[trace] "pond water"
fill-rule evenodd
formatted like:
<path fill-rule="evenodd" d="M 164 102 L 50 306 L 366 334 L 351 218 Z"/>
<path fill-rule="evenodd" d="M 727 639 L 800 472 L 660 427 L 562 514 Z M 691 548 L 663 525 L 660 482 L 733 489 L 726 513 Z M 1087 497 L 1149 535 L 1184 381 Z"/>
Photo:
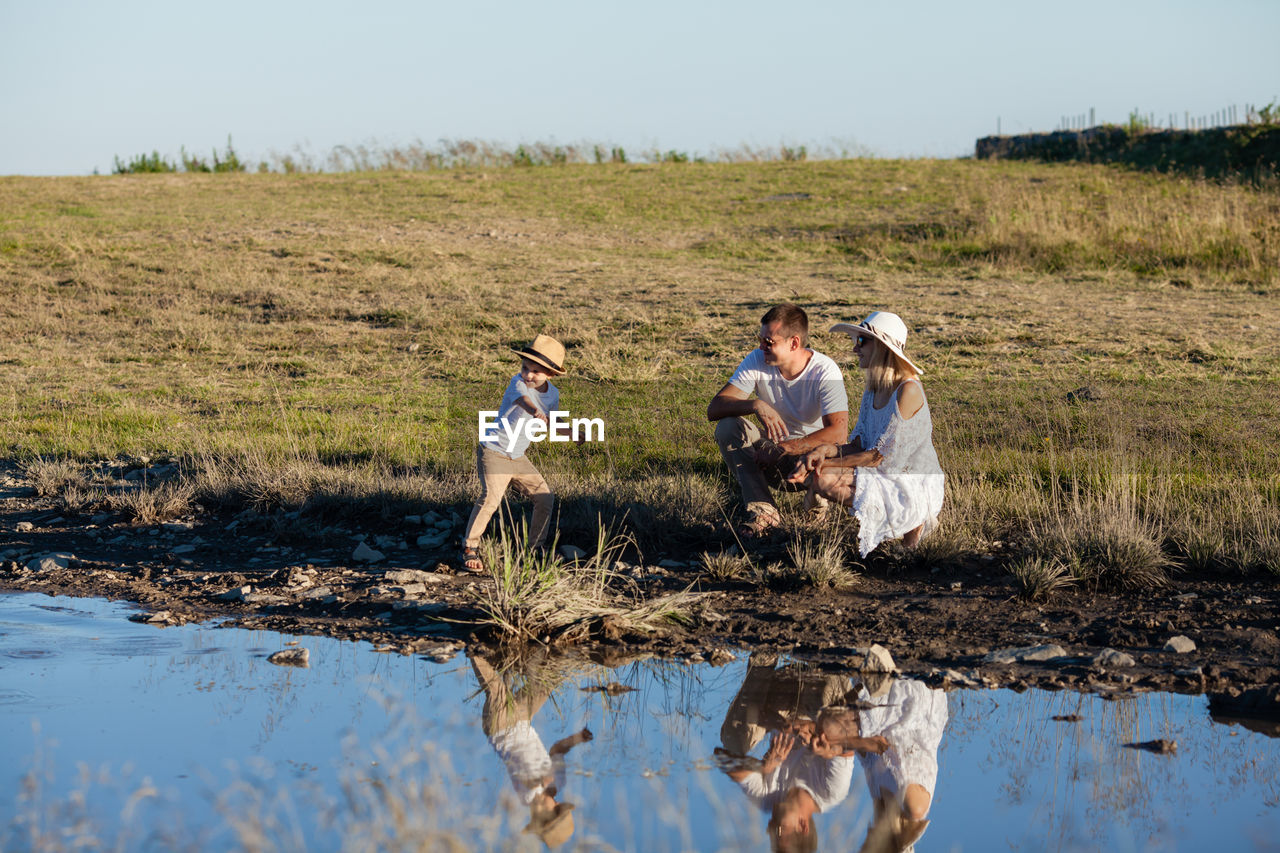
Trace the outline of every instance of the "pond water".
<path fill-rule="evenodd" d="M 769 850 L 771 814 L 784 830 L 813 826 L 821 850 L 926 850 L 1276 850 L 1280 836 L 1280 740 L 1210 719 L 1205 698 L 1152 693 L 1117 701 L 1066 692 L 935 691 L 913 681 L 861 684 L 756 655 L 718 667 L 646 660 L 615 667 L 537 658 L 516 663 L 457 656 L 447 663 L 378 652 L 367 644 L 195 625 L 162 629 L 127 621 L 129 606 L 96 600 L 9 593 L 0 603 L 0 849 L 234 850 L 519 849 L 660 850 Z M 855 703 L 862 736 L 884 735 L 890 750 L 845 759 L 798 738 L 777 769 L 758 766 L 780 726 L 841 696 Z M 308 668 L 275 665 L 265 659 L 294 639 L 310 651 Z M 1159 755 L 1122 745 L 1158 738 L 1177 740 L 1177 753 Z M 585 729 L 592 735 L 553 760 L 554 743 Z M 899 803 L 920 809 L 923 792 L 928 823 L 899 813 Z M 601 692 L 600 685 L 623 685 L 626 692 Z"/>

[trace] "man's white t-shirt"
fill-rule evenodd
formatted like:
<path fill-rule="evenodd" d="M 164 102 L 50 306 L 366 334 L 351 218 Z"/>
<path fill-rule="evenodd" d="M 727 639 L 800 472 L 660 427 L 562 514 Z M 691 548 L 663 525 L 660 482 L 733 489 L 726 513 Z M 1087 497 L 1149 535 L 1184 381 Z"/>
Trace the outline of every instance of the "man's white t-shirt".
<path fill-rule="evenodd" d="M 542 414 L 549 416 L 559 405 L 559 390 L 548 381 L 546 391 L 540 392 L 526 384 L 517 373 L 510 382 L 504 394 L 498 410 L 498 426 L 495 439 L 479 442 L 483 447 L 514 459 L 524 456 L 530 442 L 525 430 L 525 422 L 535 418 L 516 403 L 522 397 L 527 397 Z M 513 447 L 509 434 L 514 429 L 516 436 Z"/>
<path fill-rule="evenodd" d="M 808 792 L 821 812 L 828 812 L 848 795 L 856 762 L 854 757 L 838 756 L 828 759 L 814 755 L 807 747 L 797 744 L 790 754 L 771 773 L 752 772 L 737 784 L 759 810 L 769 812 L 794 788 L 799 787 Z"/>
<path fill-rule="evenodd" d="M 788 430 L 788 438 L 802 437 L 823 428 L 822 417 L 840 412 L 848 412 L 849 406 L 843 375 L 832 358 L 813 350 L 807 366 L 795 379 L 786 380 L 777 367 L 766 363 L 764 352 L 757 348 L 745 357 L 729 380 L 729 384 L 770 404 L 784 420 Z"/>

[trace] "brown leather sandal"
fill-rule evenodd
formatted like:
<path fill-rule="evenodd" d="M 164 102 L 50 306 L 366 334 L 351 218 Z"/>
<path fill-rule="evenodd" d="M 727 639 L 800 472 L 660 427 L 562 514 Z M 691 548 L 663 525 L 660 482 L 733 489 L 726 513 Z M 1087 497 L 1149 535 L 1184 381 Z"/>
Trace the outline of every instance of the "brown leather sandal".
<path fill-rule="evenodd" d="M 764 539 L 775 529 L 781 525 L 781 516 L 767 513 L 757 513 L 749 520 L 741 524 L 737 529 L 738 537 L 745 541 Z"/>
<path fill-rule="evenodd" d="M 464 546 L 459 557 L 463 569 L 468 572 L 477 573 L 481 573 L 485 571 L 485 566 L 478 552 L 475 548 Z"/>

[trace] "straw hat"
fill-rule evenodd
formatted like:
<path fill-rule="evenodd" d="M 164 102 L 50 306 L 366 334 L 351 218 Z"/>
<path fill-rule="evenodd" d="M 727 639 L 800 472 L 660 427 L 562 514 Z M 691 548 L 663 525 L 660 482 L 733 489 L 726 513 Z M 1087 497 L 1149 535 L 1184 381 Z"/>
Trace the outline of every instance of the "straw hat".
<path fill-rule="evenodd" d="M 565 356 L 565 348 L 558 340 L 543 334 L 538 334 L 533 342 L 522 349 L 513 350 L 524 358 L 545 367 L 555 375 L 564 375 L 563 365 Z"/>
<path fill-rule="evenodd" d="M 523 831 L 535 834 L 550 848 L 554 848 L 562 844 L 572 836 L 575 828 L 572 813 L 574 805 L 570 803 L 561 803 L 556 805 L 555 809 L 547 815 L 535 815 Z"/>
<path fill-rule="evenodd" d="M 894 355 L 910 367 L 919 375 L 923 375 L 923 371 L 903 353 L 908 333 L 906 325 L 898 315 L 890 312 L 877 311 L 870 314 L 858 324 L 841 323 L 831 327 L 830 331 L 846 333 L 854 338 L 860 335 L 873 337 L 888 348 Z"/>

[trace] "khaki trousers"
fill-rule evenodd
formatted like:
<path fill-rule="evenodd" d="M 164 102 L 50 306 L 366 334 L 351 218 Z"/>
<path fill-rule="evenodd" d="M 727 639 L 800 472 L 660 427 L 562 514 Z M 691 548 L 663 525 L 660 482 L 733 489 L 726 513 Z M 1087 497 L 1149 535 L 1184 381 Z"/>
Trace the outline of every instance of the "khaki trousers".
<path fill-rule="evenodd" d="M 477 445 L 476 456 L 477 471 L 482 485 L 482 497 L 473 507 L 464 537 L 464 546 L 476 548 L 493 515 L 501 504 L 509 485 L 514 485 L 533 501 L 534 509 L 529 534 L 529 541 L 534 547 L 544 544 L 554 502 L 554 497 L 546 481 L 525 455 L 515 459 Z"/>
<path fill-rule="evenodd" d="M 740 417 L 727 417 L 718 421 L 715 428 L 715 438 L 724 460 L 739 485 L 745 509 L 749 516 L 754 517 L 762 513 L 776 518 L 779 512 L 772 495 L 771 489 L 794 491 L 804 491 L 806 486 L 785 483 L 776 466 L 760 466 L 755 460 L 755 448 L 765 439 L 760 427 L 752 420 Z M 825 507 L 827 500 L 816 494 L 816 505 Z"/>

